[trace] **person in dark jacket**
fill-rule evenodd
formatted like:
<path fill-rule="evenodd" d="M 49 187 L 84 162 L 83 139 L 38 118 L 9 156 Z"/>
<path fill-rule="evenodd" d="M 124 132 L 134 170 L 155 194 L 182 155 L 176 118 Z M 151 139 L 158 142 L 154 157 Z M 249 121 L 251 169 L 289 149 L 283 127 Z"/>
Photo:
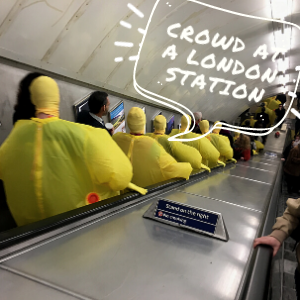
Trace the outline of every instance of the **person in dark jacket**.
<path fill-rule="evenodd" d="M 258 122 L 262 122 L 263 126 L 263 128 L 267 128 L 270 123 L 270 119 L 268 114 L 266 113 L 265 112 L 265 107 L 262 107 L 261 112 L 257 114 L 257 120 Z"/>
<path fill-rule="evenodd" d="M 201 123 L 202 117 L 202 113 L 200 112 L 194 112 L 196 113 L 192 113 L 194 114 L 195 122 L 195 126 L 193 130 L 194 133 L 198 134 L 202 134 L 201 131 L 200 127 L 199 126 L 200 121 Z M 190 128 L 192 128 L 192 124 L 193 125 L 192 123 Z M 192 122 L 193 124 L 193 120 L 192 118 Z"/>
<path fill-rule="evenodd" d="M 78 114 L 76 122 L 98 128 L 106 129 L 112 136 L 114 130 L 110 131 L 106 128 L 106 127 L 102 117 L 108 114 L 110 103 L 107 92 L 94 91 L 90 96 L 88 102 L 89 109 L 90 111 L 89 112 L 84 110 L 82 111 Z"/>
<path fill-rule="evenodd" d="M 221 135 L 228 137 L 228 138 L 230 142 L 230 145 L 233 149 L 234 141 L 230 131 L 225 129 L 224 130 L 223 126 L 219 133 Z M 222 120 L 220 122 L 227 124 L 229 124 L 226 121 Z"/>
<path fill-rule="evenodd" d="M 35 72 L 34 73 L 30 73 L 25 76 L 21 81 L 19 84 L 19 88 L 17 96 L 17 102 L 14 108 L 15 111 L 13 115 L 13 125 L 19 120 L 30 119 L 35 116 L 35 107 L 33 103 L 32 105 L 29 87 L 31 85 L 32 81 L 38 77 L 43 76 L 43 74 Z"/>
<path fill-rule="evenodd" d="M 300 144 L 299 144 L 292 149 L 291 149 L 285 164 L 284 167 L 284 172 L 286 176 L 288 191 L 288 193 L 298 193 L 299 189 L 299 185 L 300 167 Z"/>
<path fill-rule="evenodd" d="M 278 109 L 275 110 L 276 116 L 277 116 L 276 123 L 278 123 L 282 120 L 284 116 L 286 111 L 285 110 L 282 104 L 280 104 Z M 280 127 L 280 129 L 282 125 L 281 123 Z"/>
<path fill-rule="evenodd" d="M 282 106 L 286 101 L 286 95 L 284 94 L 278 94 L 276 98 L 278 100 L 282 103 Z"/>
<path fill-rule="evenodd" d="M 295 125 L 295 135 L 299 134 L 300 128 L 300 120 L 297 116 L 296 118 Z M 300 109 L 298 111 L 300 114 Z"/>

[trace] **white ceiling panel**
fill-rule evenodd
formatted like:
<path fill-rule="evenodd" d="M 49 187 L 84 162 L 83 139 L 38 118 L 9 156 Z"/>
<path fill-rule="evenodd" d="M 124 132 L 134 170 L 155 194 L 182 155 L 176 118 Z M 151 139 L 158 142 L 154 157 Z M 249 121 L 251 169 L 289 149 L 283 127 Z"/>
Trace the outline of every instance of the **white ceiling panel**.
<path fill-rule="evenodd" d="M 261 76 L 254 80 L 247 79 L 244 74 L 233 75 L 231 70 L 225 73 L 214 68 L 209 69 L 187 63 L 187 58 L 193 49 L 197 51 L 192 59 L 200 63 L 208 55 L 214 53 L 217 64 L 224 57 L 242 62 L 246 69 L 258 63 L 262 75 L 269 67 L 273 70 L 279 66 L 278 61 L 272 63 L 271 58 L 275 50 L 274 33 L 279 27 L 271 22 L 241 17 L 186 0 L 165 0 L 159 2 L 153 15 L 137 67 L 137 81 L 140 86 L 160 96 L 166 97 L 186 106 L 193 111 L 198 110 L 205 112 L 206 118 L 232 120 L 255 101 L 246 99 L 237 99 L 232 96 L 233 85 L 230 89 L 229 95 L 219 95 L 220 91 L 224 90 L 224 83 L 218 83 L 212 93 L 210 77 L 233 81 L 235 87 L 246 83 L 248 96 L 254 88 L 265 89 L 265 96 L 282 91 L 282 78 L 278 77 L 271 83 L 261 81 Z M 137 54 L 143 35 L 139 30 L 144 30 L 156 0 L 130 0 L 130 3 L 142 13 L 143 18 L 129 8 L 127 1 L 109 0 L 18 0 L 12 1 L 0 0 L 0 52 L 1 56 L 74 78 L 137 98 L 146 99 L 133 88 L 133 76 L 134 58 Z M 219 47 L 212 47 L 211 43 L 200 45 L 194 42 L 190 43 L 183 39 L 170 37 L 167 33 L 168 25 L 181 23 L 181 29 L 192 26 L 195 32 L 193 36 L 205 29 L 209 30 L 211 40 L 217 32 L 228 39 L 232 36 L 240 38 L 246 44 L 246 49 L 240 52 L 232 53 L 232 47 L 224 51 Z M 272 0 L 206 0 L 205 3 L 236 12 L 267 18 L 272 18 L 271 4 Z M 299 63 L 300 54 L 298 50 L 300 45 L 299 30 L 294 28 L 291 35 L 291 50 L 286 53 L 286 71 L 287 87 L 293 91 L 294 86 L 293 79 L 298 78 L 295 68 Z M 205 75 L 207 85 L 202 89 L 197 86 L 191 87 L 191 83 L 196 76 L 187 78 L 184 85 L 181 85 L 179 76 L 175 81 L 167 82 L 169 68 L 178 68 Z M 293 4 L 291 14 L 286 20 L 300 25 L 300 1 L 283 0 Z M 166 48 L 172 44 L 176 45 L 178 54 L 175 60 L 161 57 Z M 254 51 L 262 44 L 266 44 L 269 54 L 265 61 L 259 57 L 253 58 Z M 115 42 L 132 43 L 132 47 L 122 47 L 115 45 Z M 173 30 L 180 34 L 181 30 Z"/>

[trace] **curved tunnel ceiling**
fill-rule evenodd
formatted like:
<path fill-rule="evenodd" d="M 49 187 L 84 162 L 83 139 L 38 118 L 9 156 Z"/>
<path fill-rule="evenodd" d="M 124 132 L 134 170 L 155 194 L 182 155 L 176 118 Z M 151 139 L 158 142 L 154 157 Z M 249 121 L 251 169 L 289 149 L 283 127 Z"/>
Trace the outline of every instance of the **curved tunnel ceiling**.
<path fill-rule="evenodd" d="M 146 95 L 153 95 L 157 99 L 164 97 L 184 105 L 193 111 L 202 111 L 207 119 L 215 120 L 220 119 L 231 121 L 250 106 L 256 103 L 254 97 L 250 102 L 249 97 L 254 90 L 257 97 L 264 88 L 263 98 L 282 92 L 284 81 L 289 91 L 294 90 L 298 73 L 295 69 L 300 58 L 298 28 L 285 26 L 283 31 L 281 24 L 267 21 L 247 18 L 214 9 L 202 4 L 184 0 L 129 0 L 131 5 L 127 1 L 109 0 L 10 0 L 0 0 L 0 56 L 24 63 L 133 97 L 150 101 L 138 93 L 133 86 L 133 70 L 136 62 L 136 82 L 144 91 Z M 300 25 L 300 3 L 292 0 L 206 0 L 204 3 L 236 12 L 266 18 L 274 18 L 273 2 L 282 1 L 287 15 L 285 20 Z M 288 49 L 285 55 L 279 54 L 273 63 L 272 59 L 275 49 L 283 46 Z M 274 80 L 262 80 L 262 76 L 269 68 L 271 76 L 275 70 L 279 70 Z M 268 55 L 263 59 L 263 52 L 255 57 L 252 56 L 261 45 L 265 45 Z M 217 44 L 225 35 L 228 45 L 227 49 Z M 145 36 L 138 62 L 135 61 L 144 35 Z M 152 17 L 146 35 L 145 31 L 150 15 Z M 225 57 L 227 61 L 223 68 L 219 64 Z M 238 73 L 241 63 L 246 70 Z M 241 44 L 240 40 L 246 47 L 241 51 Z M 127 47 L 119 46 L 122 41 Z M 248 79 L 245 73 L 251 67 L 248 73 Z M 236 72 L 232 72 L 236 64 Z M 286 70 L 284 75 L 281 70 Z"/>

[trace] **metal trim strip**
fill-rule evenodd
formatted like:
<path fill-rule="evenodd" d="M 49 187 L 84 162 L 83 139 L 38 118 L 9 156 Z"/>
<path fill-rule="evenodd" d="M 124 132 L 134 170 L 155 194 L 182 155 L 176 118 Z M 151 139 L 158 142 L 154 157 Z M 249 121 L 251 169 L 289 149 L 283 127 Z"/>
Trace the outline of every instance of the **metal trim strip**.
<path fill-rule="evenodd" d="M 94 299 L 81 295 L 77 293 L 64 288 L 57 285 L 38 278 L 36 277 L 25 273 L 14 269 L 10 267 L 6 266 L 0 264 L 0 269 L 7 271 L 14 274 L 22 277 L 40 284 L 60 292 L 74 297 L 81 300 L 94 300 Z"/>

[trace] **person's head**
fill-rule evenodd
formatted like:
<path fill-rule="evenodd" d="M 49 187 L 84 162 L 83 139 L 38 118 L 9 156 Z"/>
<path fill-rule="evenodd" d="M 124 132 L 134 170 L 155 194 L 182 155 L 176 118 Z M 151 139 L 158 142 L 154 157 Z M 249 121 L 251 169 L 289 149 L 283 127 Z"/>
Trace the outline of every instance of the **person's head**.
<path fill-rule="evenodd" d="M 300 140 L 300 136 L 298 135 L 295 136 L 295 141 L 299 141 Z"/>
<path fill-rule="evenodd" d="M 59 106 L 60 100 L 59 89 L 57 83 L 52 78 L 45 76 L 40 76 L 33 80 L 29 88 L 31 96 L 31 100 L 35 107 L 35 115 L 44 114 L 51 115 L 59 118 Z"/>
<path fill-rule="evenodd" d="M 265 107 L 265 102 L 262 102 L 260 105 L 260 107 Z"/>
<path fill-rule="evenodd" d="M 95 91 L 90 96 L 88 102 L 88 104 L 90 112 L 100 117 L 101 117 L 108 114 L 110 103 L 108 96 L 109 95 L 105 92 Z"/>
<path fill-rule="evenodd" d="M 154 122 L 154 133 L 160 134 L 164 134 L 165 133 L 166 125 L 166 119 L 163 115 L 159 115 L 155 117 Z"/>
<path fill-rule="evenodd" d="M 221 130 L 222 124 L 218 124 L 217 126 L 212 132 L 216 134 L 219 134 L 220 130 Z M 214 127 L 218 122 L 220 121 L 216 121 L 214 124 Z"/>
<path fill-rule="evenodd" d="M 29 113 L 30 117 L 34 117 L 35 115 L 35 107 L 31 100 L 31 96 L 30 94 L 29 87 L 34 79 L 35 79 L 40 76 L 43 76 L 43 74 L 35 72 L 34 73 L 30 73 L 28 74 L 20 81 L 18 89 L 16 105 L 14 106 L 15 110 L 25 110 Z"/>
<path fill-rule="evenodd" d="M 189 124 L 191 124 L 191 120 L 192 120 L 190 116 L 188 115 L 183 115 L 181 118 L 181 126 L 180 130 L 183 131 L 185 131 L 188 127 Z"/>
<path fill-rule="evenodd" d="M 146 121 L 146 116 L 144 111 L 140 108 L 136 107 L 132 107 L 129 111 L 127 117 L 127 123 L 130 130 L 130 133 L 140 134 L 144 134 Z"/>
<path fill-rule="evenodd" d="M 283 106 L 282 104 L 279 104 L 279 110 L 282 110 Z"/>
<path fill-rule="evenodd" d="M 247 150 L 251 148 L 250 139 L 248 136 L 242 133 L 241 132 L 237 141 L 237 145 L 239 149 L 240 148 L 244 150 Z"/>
<path fill-rule="evenodd" d="M 193 114 L 195 119 L 195 123 L 198 124 L 199 124 L 200 121 L 201 123 L 202 117 L 202 113 L 200 112 L 196 112 L 194 113 Z"/>
<path fill-rule="evenodd" d="M 248 127 L 250 127 L 250 121 L 248 120 L 245 121 L 245 126 Z"/>
<path fill-rule="evenodd" d="M 209 122 L 206 120 L 202 120 L 199 124 L 200 129 L 202 133 L 203 134 L 207 133 L 209 130 Z"/>

